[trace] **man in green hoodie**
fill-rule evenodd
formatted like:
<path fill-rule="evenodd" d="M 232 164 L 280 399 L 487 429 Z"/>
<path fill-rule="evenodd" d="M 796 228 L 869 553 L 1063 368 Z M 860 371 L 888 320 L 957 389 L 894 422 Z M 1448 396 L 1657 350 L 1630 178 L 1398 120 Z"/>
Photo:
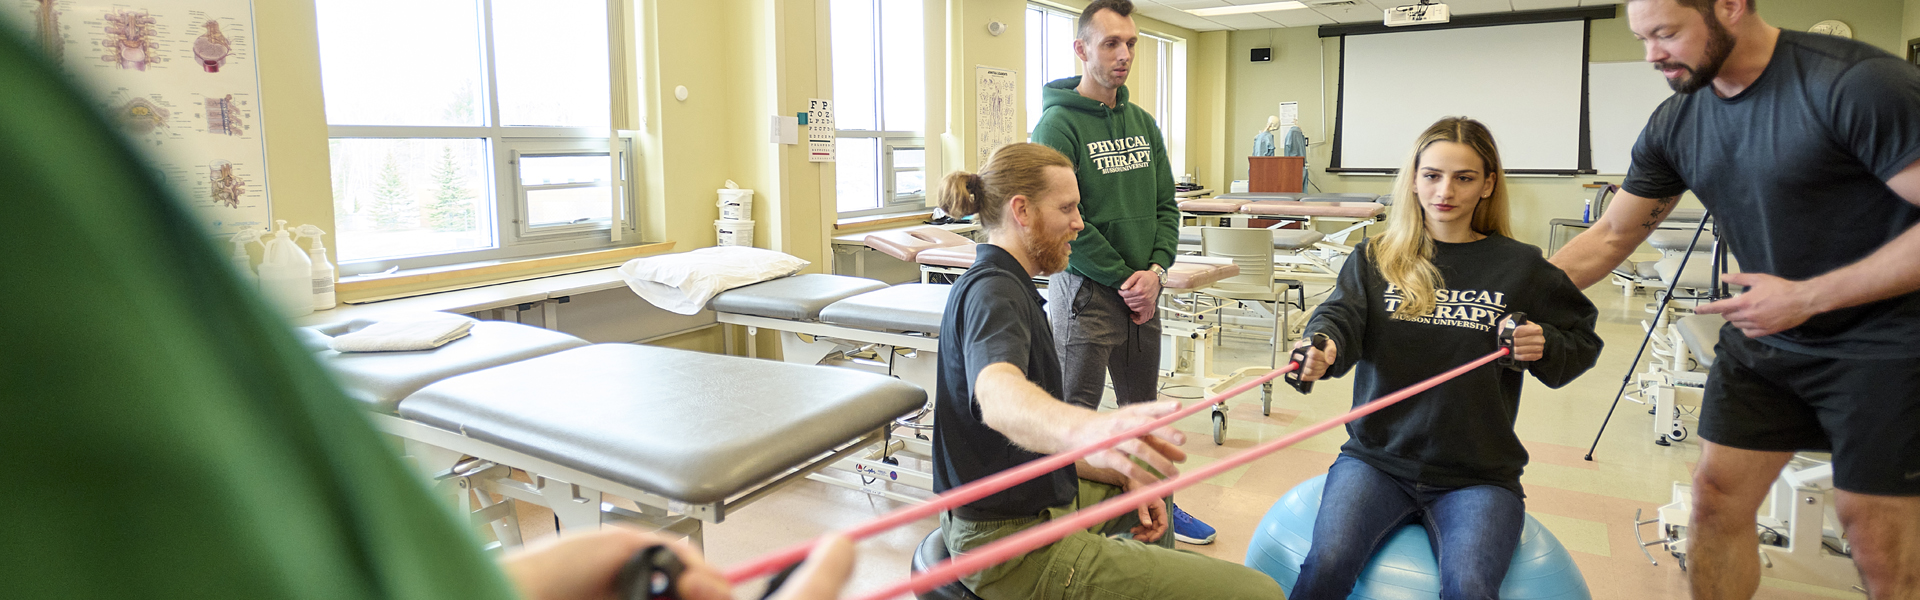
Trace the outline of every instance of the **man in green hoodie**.
<path fill-rule="evenodd" d="M 1095 0 L 1081 13 L 1074 49 L 1086 75 L 1053 81 L 1043 88 L 1043 112 L 1031 140 L 1053 147 L 1072 160 L 1082 200 L 1081 209 L 1085 227 L 1074 241 L 1068 269 L 1051 277 L 1048 312 L 1065 370 L 1065 401 L 1097 410 L 1109 374 L 1120 406 L 1156 400 L 1160 339 L 1157 301 L 1167 268 L 1173 263 L 1178 237 L 1178 213 L 1170 163 L 1161 133 L 1150 113 L 1128 102 L 1126 82 L 1139 32 L 1130 15 L 1134 6 L 1127 0 Z M 1175 506 L 1171 516 L 1177 540 L 1194 544 L 1212 543 L 1216 531 Z"/>

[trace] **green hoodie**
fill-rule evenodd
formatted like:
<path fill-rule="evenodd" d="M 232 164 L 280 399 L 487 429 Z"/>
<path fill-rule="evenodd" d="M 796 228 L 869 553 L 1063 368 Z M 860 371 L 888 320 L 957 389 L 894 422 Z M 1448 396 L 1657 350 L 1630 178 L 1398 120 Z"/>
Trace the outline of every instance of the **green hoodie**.
<path fill-rule="evenodd" d="M 1118 88 L 1114 109 L 1074 91 L 1082 78 L 1072 77 L 1049 82 L 1043 90 L 1043 111 L 1031 140 L 1057 149 L 1073 161 L 1079 186 L 1082 215 L 1086 227 L 1073 242 L 1068 270 L 1110 287 L 1119 288 L 1134 272 L 1148 270 L 1151 265 L 1172 266 L 1178 240 L 1178 212 L 1171 169 L 1162 135 L 1151 115 L 1130 102 L 1126 86 Z"/>

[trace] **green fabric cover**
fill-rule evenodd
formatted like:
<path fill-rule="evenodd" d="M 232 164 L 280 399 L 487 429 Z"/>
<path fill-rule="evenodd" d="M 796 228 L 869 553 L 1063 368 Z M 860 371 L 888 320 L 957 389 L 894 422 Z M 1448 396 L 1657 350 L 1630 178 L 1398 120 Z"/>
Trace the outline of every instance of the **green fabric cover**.
<path fill-rule="evenodd" d="M 0 540 L 0 597 L 82 599 L 457 598 L 475 600 L 513 597 L 501 572 L 417 478 L 254 291 L 246 289 L 184 204 L 169 196 L 75 86 L 13 35 L 0 27 L 0 176 L 7 213 L 0 236 L 0 283 L 4 283 L 6 322 L 0 329 L 0 390 L 6 410 L 0 418 L 0 452 L 10 484 L 5 503 L 11 518 Z"/>
<path fill-rule="evenodd" d="M 1114 108 L 1075 92 L 1080 76 L 1049 82 L 1042 90 L 1043 111 L 1032 135 L 1032 141 L 1055 148 L 1073 161 L 1080 191 L 1082 216 L 1086 226 L 1072 243 L 1069 270 L 1109 287 L 1118 288 L 1135 272 L 1148 270 L 1151 265 L 1172 266 L 1178 241 L 1178 211 L 1170 163 L 1162 133 L 1149 113 L 1130 101 L 1127 87 L 1119 87 Z"/>

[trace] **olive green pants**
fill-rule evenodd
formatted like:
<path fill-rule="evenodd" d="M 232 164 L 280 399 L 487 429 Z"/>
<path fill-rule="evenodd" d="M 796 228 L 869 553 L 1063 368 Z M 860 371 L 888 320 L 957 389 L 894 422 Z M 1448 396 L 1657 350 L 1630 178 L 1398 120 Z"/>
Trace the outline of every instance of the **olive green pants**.
<path fill-rule="evenodd" d="M 1276 600 L 1284 598 L 1280 586 L 1267 575 L 1245 566 L 1175 549 L 1170 528 L 1156 546 L 1134 540 L 1129 531 L 1140 523 L 1136 512 L 1130 511 L 1120 517 L 1071 534 L 1061 540 L 963 579 L 968 588 L 985 600 L 1036 600 L 1101 599 L 1162 600 L 1171 598 L 1248 599 Z M 1077 498 L 1069 505 L 1051 508 L 1038 517 L 992 521 L 970 521 L 943 514 L 943 538 L 951 554 L 957 555 L 1121 494 L 1119 487 L 1081 479 Z"/>

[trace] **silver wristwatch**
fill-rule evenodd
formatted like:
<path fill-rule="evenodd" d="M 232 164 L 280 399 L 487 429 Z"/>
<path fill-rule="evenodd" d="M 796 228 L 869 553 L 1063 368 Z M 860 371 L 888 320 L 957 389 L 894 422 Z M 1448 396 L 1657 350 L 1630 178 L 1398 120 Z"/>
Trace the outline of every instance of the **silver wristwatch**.
<path fill-rule="evenodd" d="M 1152 272 L 1157 276 L 1159 284 L 1163 287 L 1166 282 L 1167 276 L 1167 269 L 1159 265 L 1155 264 L 1150 266 L 1150 271 Z"/>

